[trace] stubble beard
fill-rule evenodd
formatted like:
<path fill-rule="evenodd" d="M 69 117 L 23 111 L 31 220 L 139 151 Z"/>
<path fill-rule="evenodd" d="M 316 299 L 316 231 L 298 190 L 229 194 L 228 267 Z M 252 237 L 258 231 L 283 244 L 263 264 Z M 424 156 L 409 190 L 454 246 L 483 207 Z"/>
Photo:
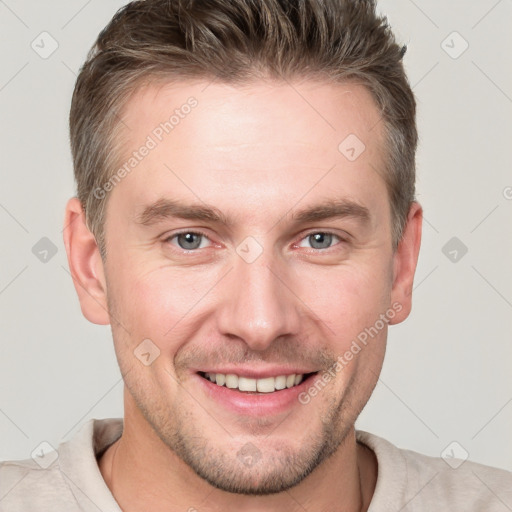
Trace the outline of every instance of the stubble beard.
<path fill-rule="evenodd" d="M 285 444 L 282 437 L 272 440 L 272 436 L 279 432 L 279 426 L 267 437 L 255 437 L 253 442 L 243 444 L 228 441 L 229 451 L 217 447 L 212 439 L 198 429 L 192 415 L 185 414 L 176 402 L 170 415 L 169 408 L 147 403 L 143 398 L 140 387 L 135 386 L 133 390 L 128 387 L 137 406 L 146 420 L 162 442 L 200 477 L 214 487 L 227 492 L 246 495 L 268 495 L 283 492 L 295 486 L 305 479 L 311 472 L 335 453 L 346 438 L 353 426 L 353 421 L 346 413 L 348 397 L 344 398 L 331 397 L 326 406 L 319 428 L 301 441 L 299 448 L 295 449 Z M 245 445 L 248 447 L 249 459 L 243 456 Z M 216 421 L 210 418 L 204 424 Z"/>

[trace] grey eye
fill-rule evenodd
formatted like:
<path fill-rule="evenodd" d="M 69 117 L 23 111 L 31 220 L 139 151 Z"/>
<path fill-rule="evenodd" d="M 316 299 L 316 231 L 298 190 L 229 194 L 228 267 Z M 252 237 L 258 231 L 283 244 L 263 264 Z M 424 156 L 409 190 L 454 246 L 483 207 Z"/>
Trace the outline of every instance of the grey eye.
<path fill-rule="evenodd" d="M 312 234 L 307 237 L 310 244 L 312 248 L 317 249 L 321 249 L 330 248 L 333 238 L 333 234 L 319 232 Z"/>
<path fill-rule="evenodd" d="M 191 250 L 195 249 L 200 248 L 203 235 L 199 233 L 188 232 L 186 233 L 182 233 L 175 236 L 179 247 L 185 250 Z"/>

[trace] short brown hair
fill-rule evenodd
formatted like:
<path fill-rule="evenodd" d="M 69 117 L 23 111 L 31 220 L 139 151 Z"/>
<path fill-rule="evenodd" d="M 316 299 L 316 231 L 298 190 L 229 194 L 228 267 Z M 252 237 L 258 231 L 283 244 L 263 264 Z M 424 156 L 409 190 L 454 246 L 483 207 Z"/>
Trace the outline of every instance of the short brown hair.
<path fill-rule="evenodd" d="M 98 37 L 80 71 L 73 94 L 70 115 L 70 138 L 78 196 L 86 213 L 87 223 L 98 243 L 102 257 L 106 257 L 104 234 L 105 199 L 96 197 L 95 190 L 111 178 L 119 162 L 116 141 L 121 122 L 119 115 L 131 95 L 143 84 L 161 80 L 212 79 L 233 84 L 246 82 L 260 78 L 313 78 L 335 83 L 355 80 L 367 87 L 380 110 L 387 150 L 385 166 L 382 173 L 388 190 L 392 217 L 393 247 L 397 248 L 415 192 L 415 155 L 418 138 L 415 117 L 416 103 L 401 61 L 406 48 L 397 44 L 385 16 L 378 16 L 373 0 L 141 0 L 132 2 L 120 9 Z"/>

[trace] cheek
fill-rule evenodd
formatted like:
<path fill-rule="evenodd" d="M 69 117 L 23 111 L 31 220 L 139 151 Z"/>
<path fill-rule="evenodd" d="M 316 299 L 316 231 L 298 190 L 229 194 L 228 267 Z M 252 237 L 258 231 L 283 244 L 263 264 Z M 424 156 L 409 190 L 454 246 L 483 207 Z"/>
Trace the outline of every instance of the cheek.
<path fill-rule="evenodd" d="M 390 287 L 388 281 L 384 276 L 384 270 L 380 276 L 375 266 L 361 267 L 356 268 L 348 265 L 342 267 L 320 268 L 302 281 L 307 284 L 303 287 L 300 296 L 305 298 L 304 302 L 322 321 L 330 327 L 329 336 L 336 339 L 336 343 L 346 345 L 366 328 L 374 325 L 380 314 L 385 312 L 389 308 L 390 294 Z"/>
<path fill-rule="evenodd" d="M 123 266 L 122 272 L 117 272 L 115 276 L 115 283 L 112 289 L 116 305 L 117 313 L 130 332 L 132 338 L 153 338 L 162 344 L 166 343 L 175 336 L 176 332 L 184 327 L 187 323 L 187 319 L 196 315 L 208 302 L 208 291 L 213 288 L 217 279 L 217 274 L 209 270 L 202 271 L 198 268 L 180 268 L 167 266 L 148 271 L 139 271 L 144 265 L 135 265 L 131 267 Z"/>

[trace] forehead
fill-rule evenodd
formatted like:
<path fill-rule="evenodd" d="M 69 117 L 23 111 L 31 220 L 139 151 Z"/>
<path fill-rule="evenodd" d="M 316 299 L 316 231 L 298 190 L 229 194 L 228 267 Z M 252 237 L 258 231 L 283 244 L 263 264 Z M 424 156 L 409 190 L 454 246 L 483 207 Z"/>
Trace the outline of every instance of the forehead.
<path fill-rule="evenodd" d="M 235 86 L 213 81 L 162 83 L 140 87 L 132 96 L 125 107 L 122 117 L 125 129 L 125 139 L 132 142 L 133 135 L 151 133 L 160 124 L 170 120 L 175 115 L 171 122 L 173 135 L 187 130 L 187 135 L 192 135 L 186 126 L 193 123 L 194 138 L 201 138 L 201 142 L 218 146 L 225 140 L 230 146 L 234 142 L 242 143 L 257 139 L 264 143 L 303 143 L 331 148 L 338 140 L 352 130 L 368 143 L 380 140 L 380 115 L 371 94 L 363 85 L 349 82 L 337 84 L 314 81 L 288 82 L 276 81 L 257 81 Z M 190 110 L 186 104 L 192 101 L 198 104 Z M 191 114 L 192 121 L 182 122 Z"/>
<path fill-rule="evenodd" d="M 378 110 L 368 90 L 361 85 L 351 83 L 335 84 L 308 81 L 296 82 L 257 82 L 236 86 L 214 82 L 200 81 L 150 85 L 138 90 L 127 104 L 122 116 L 121 159 L 120 166 L 127 163 L 141 147 L 149 147 L 111 195 L 123 194 L 127 201 L 134 205 L 140 205 L 164 196 L 184 195 L 211 203 L 224 202 L 233 194 L 246 197 L 245 207 L 250 208 L 260 205 L 262 200 L 273 202 L 289 198 L 291 202 L 310 188 L 309 195 L 322 194 L 338 185 L 354 194 L 356 190 L 365 191 L 366 199 L 371 202 L 372 193 L 382 193 L 383 181 L 378 174 L 383 166 L 382 126 Z"/>

